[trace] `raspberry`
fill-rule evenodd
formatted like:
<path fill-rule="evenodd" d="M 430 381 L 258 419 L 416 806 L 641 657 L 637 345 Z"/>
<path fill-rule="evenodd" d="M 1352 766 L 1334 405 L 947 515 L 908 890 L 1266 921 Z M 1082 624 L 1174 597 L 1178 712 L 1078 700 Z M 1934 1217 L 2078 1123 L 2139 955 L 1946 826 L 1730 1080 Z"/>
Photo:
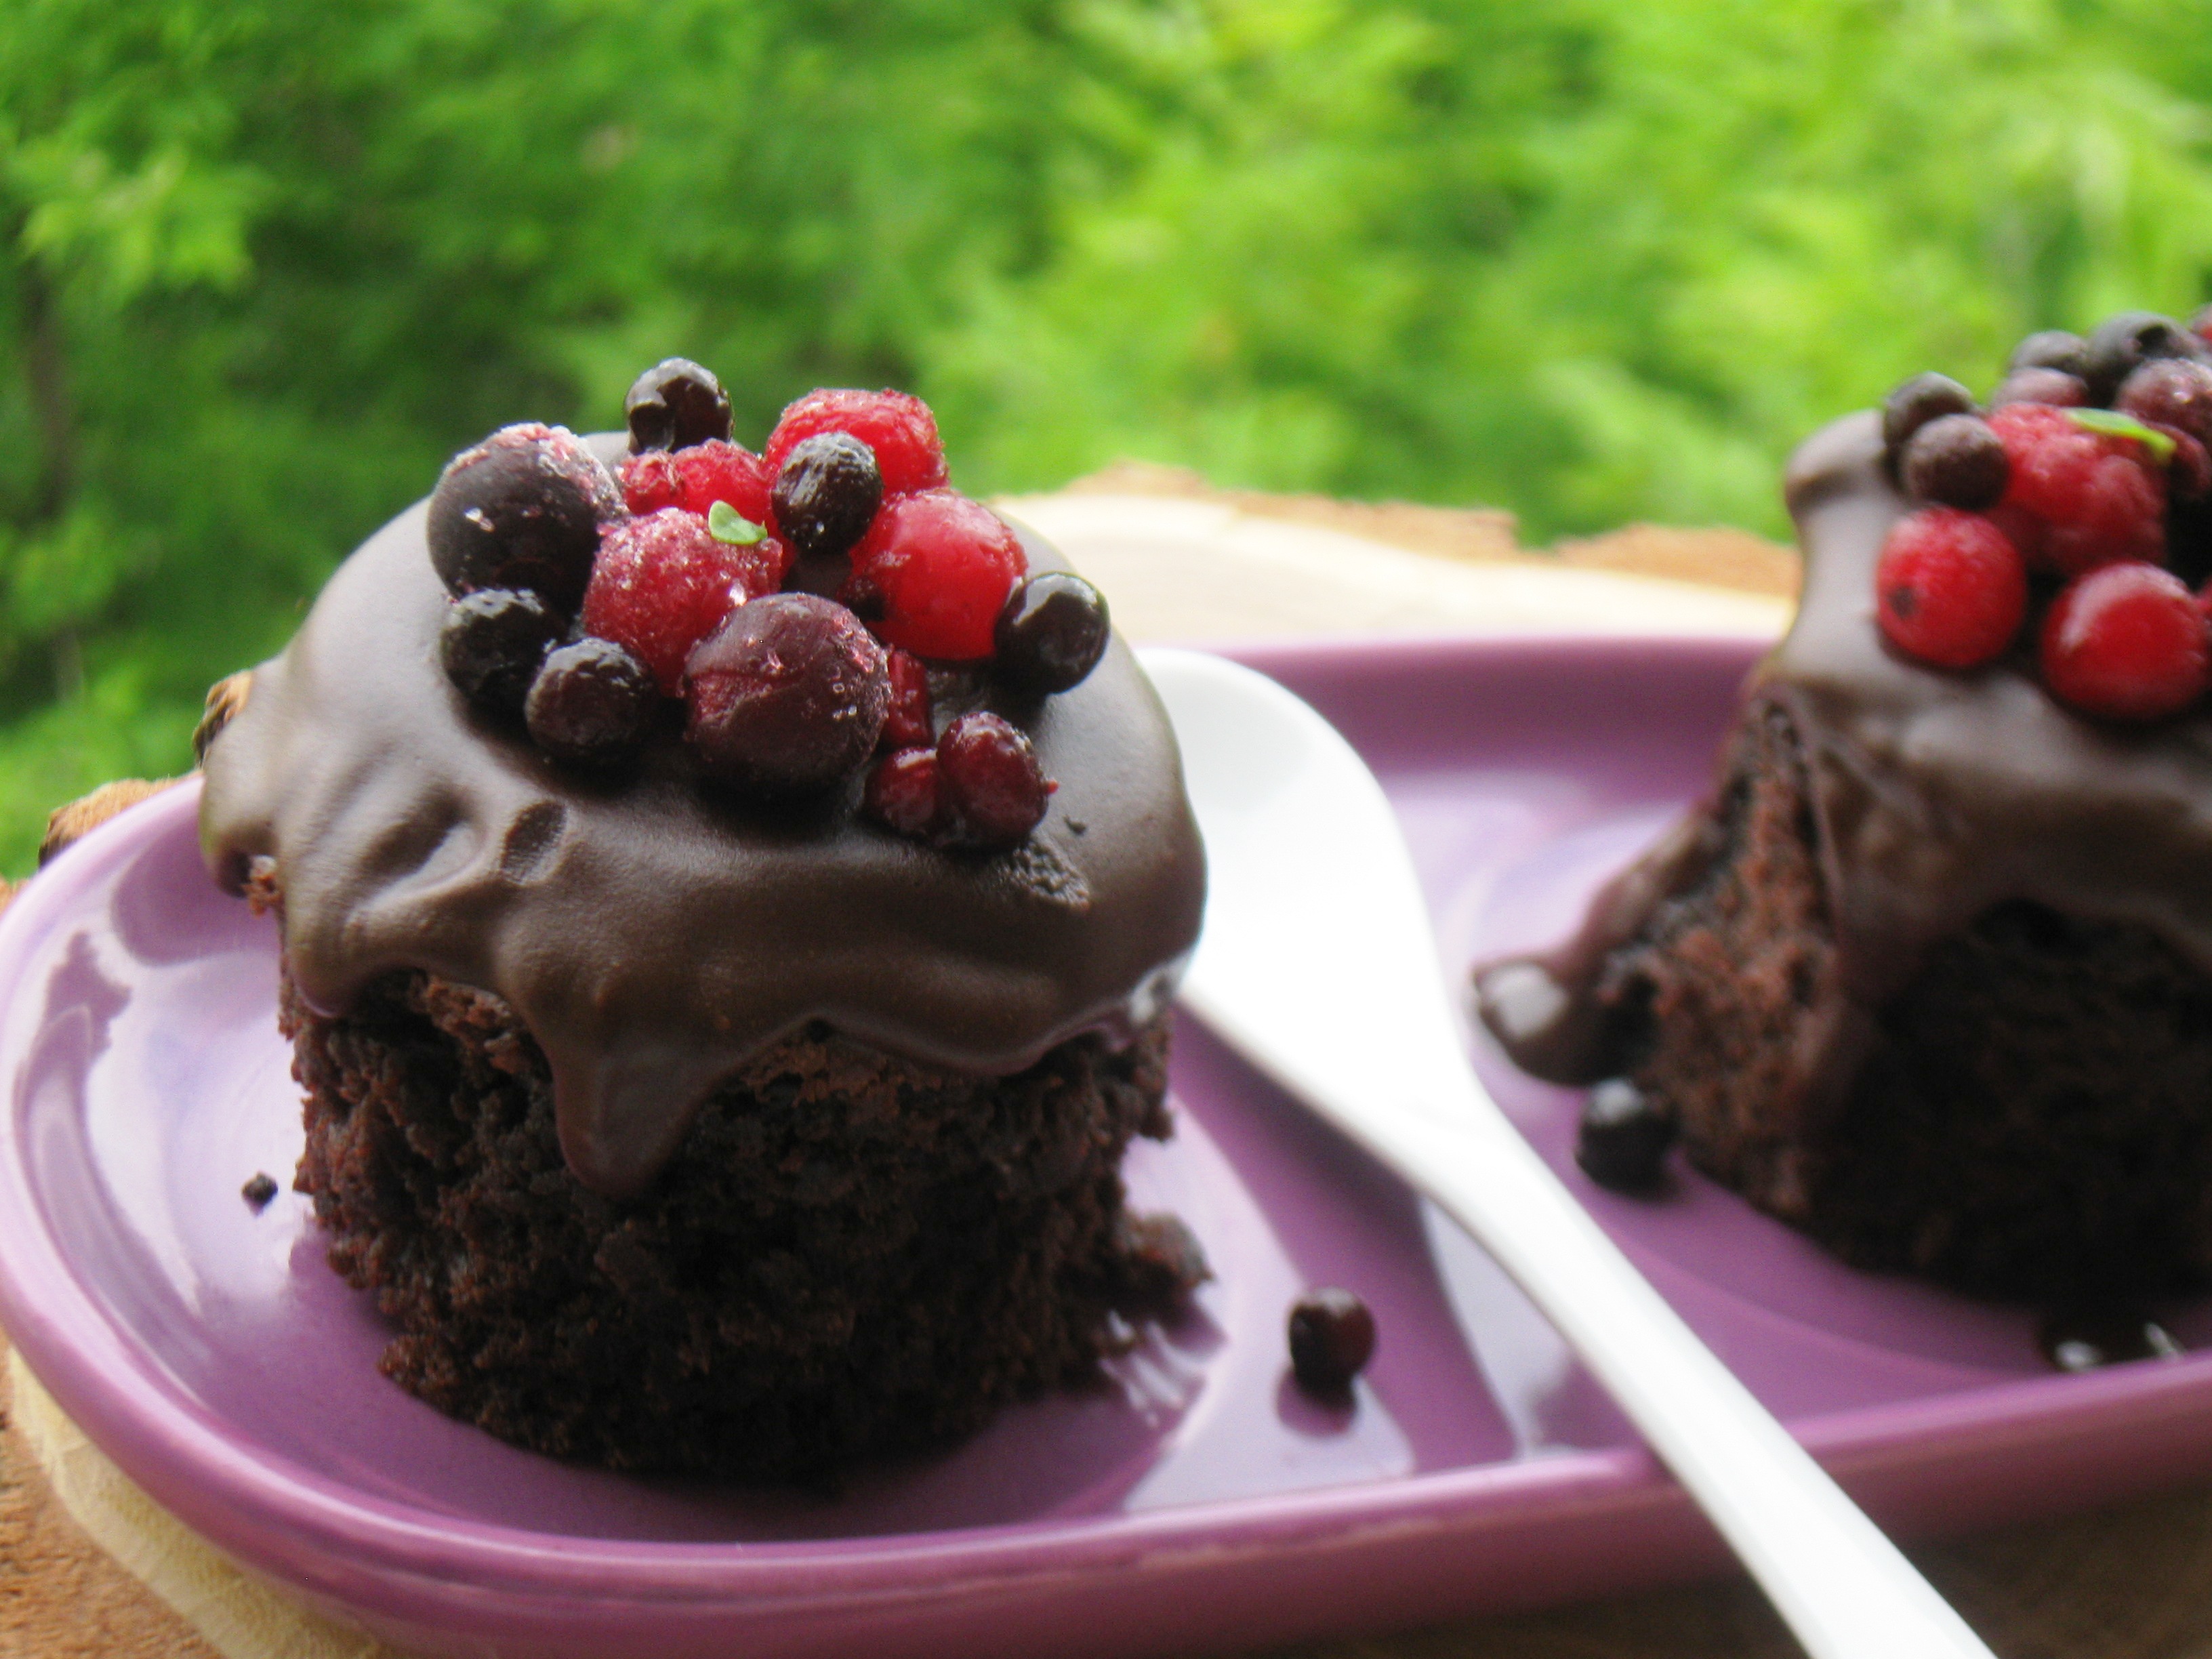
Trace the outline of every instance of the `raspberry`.
<path fill-rule="evenodd" d="M 1069 573 L 1045 572 L 1030 577 L 1015 587 L 994 625 L 998 675 L 1012 685 L 1042 694 L 1068 690 L 1085 678 L 1104 653 L 1111 631 L 1104 597 L 1087 581 Z"/>
<path fill-rule="evenodd" d="M 1376 1343 L 1376 1323 L 1371 1311 L 1359 1297 L 1342 1289 L 1325 1288 L 1309 1292 L 1292 1305 L 1287 1322 L 1287 1342 L 1293 1373 L 1301 1388 L 1324 1400 L 1339 1400 L 1347 1394 L 1355 1377 L 1370 1359 Z"/>
<path fill-rule="evenodd" d="M 955 719 L 939 742 L 937 775 L 941 811 L 955 839 L 976 847 L 996 848 L 1018 845 L 1042 820 L 1056 785 L 1044 777 L 1029 740 L 1017 727 L 996 714 L 978 711 Z"/>
<path fill-rule="evenodd" d="M 887 501 L 852 556 L 854 573 L 849 602 L 866 605 L 879 637 L 922 657 L 953 662 L 987 659 L 994 653 L 995 623 L 1012 587 L 1026 573 L 1026 558 L 1012 530 L 983 505 L 951 490 L 938 490 Z"/>
<path fill-rule="evenodd" d="M 728 441 L 732 430 L 732 408 L 727 395 L 713 373 L 687 360 L 672 356 L 647 370 L 634 383 L 625 398 L 625 417 L 633 453 L 679 450 L 711 441 Z"/>
<path fill-rule="evenodd" d="M 2201 696 L 2212 679 L 2212 644 L 2208 644 L 2206 614 L 2180 579 L 2153 565 L 2134 562 L 2104 566 L 2075 578 L 2052 601 L 2041 631 L 2040 656 L 2044 681 L 2056 697 L 2084 712 L 2120 720 L 2148 720 L 2178 713 Z"/>
<path fill-rule="evenodd" d="M 535 594 L 514 589 L 479 589 L 451 605 L 441 628 L 439 647 L 441 664 L 450 679 L 471 700 L 480 706 L 511 714 L 520 711 L 546 653 L 567 631 L 563 620 Z"/>
<path fill-rule="evenodd" d="M 778 530 L 802 557 L 836 557 L 848 553 L 866 532 L 884 495 L 883 481 L 873 454 L 866 443 L 845 432 L 824 432 L 796 443 L 775 474 L 770 502 Z"/>
<path fill-rule="evenodd" d="M 939 797 L 938 755 L 933 748 L 906 746 L 882 758 L 871 771 L 863 793 L 864 813 L 902 835 L 927 839 L 938 822 Z"/>
<path fill-rule="evenodd" d="M 1995 411 L 1989 422 L 2004 443 L 2010 465 L 2010 482 L 1998 512 L 2011 510 L 2034 521 L 2034 533 L 2021 532 L 2021 552 L 2069 576 L 2101 564 L 2126 560 L 2159 561 L 2164 551 L 2165 476 L 2133 438 L 2084 428 L 2069 411 L 2040 404 L 2018 404 Z"/>
<path fill-rule="evenodd" d="M 690 712 L 686 736 L 711 772 L 734 784 L 765 795 L 820 790 L 844 777 L 874 750 L 890 695 L 885 653 L 855 616 L 841 605 L 811 593 L 779 593 L 743 605 L 691 654 L 684 682 Z"/>
<path fill-rule="evenodd" d="M 782 574 L 783 554 L 779 545 L 768 540 L 737 547 L 714 538 L 702 516 L 670 507 L 609 526 L 582 608 L 586 632 L 623 645 L 647 667 L 664 696 L 681 696 L 684 661 L 696 644 L 720 626 L 735 605 L 775 590 Z"/>
<path fill-rule="evenodd" d="M 749 522 L 764 526 L 769 520 L 769 472 L 763 460 L 738 445 L 712 440 L 682 450 L 636 454 L 623 461 L 620 474 L 626 503 L 633 514 L 644 514 L 673 505 L 705 517 L 715 501 L 723 501 Z"/>
<path fill-rule="evenodd" d="M 1896 465 L 1906 443 L 1923 425 L 1948 415 L 1972 413 L 1976 407 L 1971 393 L 1960 383 L 1940 374 L 1924 373 L 1902 382 L 1886 399 L 1882 410 L 1882 432 L 1885 453 L 1893 465 Z"/>
<path fill-rule="evenodd" d="M 947 481 L 943 451 L 933 416 L 922 400 L 901 392 L 822 389 L 809 393 L 785 408 L 765 451 L 769 477 L 780 472 L 793 449 L 807 438 L 826 432 L 843 431 L 866 443 L 874 454 L 886 498 L 943 488 Z"/>
<path fill-rule="evenodd" d="M 2071 377 L 2081 378 L 2087 374 L 2087 343 L 2079 336 L 2064 330 L 2048 330 L 2027 336 L 2014 349 L 2007 362 L 2008 374 L 2028 369 L 2049 369 L 2061 372 Z"/>
<path fill-rule="evenodd" d="M 2024 563 L 2010 541 L 1988 518 L 1939 506 L 1923 509 L 1900 520 L 1888 533 L 1875 570 L 1878 614 L 1884 635 L 1897 649 L 1918 660 L 1945 668 L 1967 668 L 1992 659 L 2008 646 L 2025 616 L 2027 595 Z"/>
<path fill-rule="evenodd" d="M 503 428 L 448 463 L 429 503 L 426 535 L 431 562 L 449 591 L 458 597 L 484 587 L 533 591 L 563 616 L 573 614 L 590 577 L 601 523 L 620 511 L 614 482 L 589 448 L 566 429 L 527 423 Z"/>
<path fill-rule="evenodd" d="M 890 695 L 881 742 L 893 750 L 933 745 L 936 740 L 927 668 L 918 658 L 896 647 L 888 651 Z"/>
<path fill-rule="evenodd" d="M 2198 362 L 2163 357 L 2146 363 L 2130 375 L 2119 392 L 2114 407 L 2148 424 L 2170 427 L 2195 437 L 2200 444 L 2212 443 L 2212 368 Z"/>
<path fill-rule="evenodd" d="M 2029 367 L 2011 371 L 1992 395 L 1989 404 L 1993 410 L 2015 403 L 2033 403 L 2064 407 L 2081 407 L 2087 404 L 2087 386 L 2081 377 L 2053 368 Z"/>
<path fill-rule="evenodd" d="M 1972 415 L 1949 415 L 1928 422 L 1914 434 L 1902 453 L 1901 474 L 1908 493 L 1917 500 L 1972 510 L 1981 510 L 1995 505 L 2005 493 L 2009 468 L 2003 443 L 1986 422 Z"/>
<path fill-rule="evenodd" d="M 595 767 L 616 764 L 633 754 L 649 735 L 658 702 L 650 675 L 635 656 L 613 641 L 588 637 L 550 652 L 532 683 L 526 704 L 526 719 L 533 742 L 554 758 L 574 764 Z"/>

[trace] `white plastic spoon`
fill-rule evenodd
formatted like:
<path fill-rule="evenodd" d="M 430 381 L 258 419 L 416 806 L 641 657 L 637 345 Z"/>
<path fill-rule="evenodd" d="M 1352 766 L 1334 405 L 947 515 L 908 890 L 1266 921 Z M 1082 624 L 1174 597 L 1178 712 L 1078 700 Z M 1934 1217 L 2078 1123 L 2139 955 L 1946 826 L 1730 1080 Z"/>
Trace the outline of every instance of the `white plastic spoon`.
<path fill-rule="evenodd" d="M 1706 1513 L 1814 1659 L 1991 1659 L 1972 1630 L 1640 1276 L 1491 1101 L 1467 1062 L 1412 860 L 1381 787 L 1348 744 L 1307 704 L 1261 674 L 1203 653 L 1154 648 L 1142 658 L 1170 714 L 1208 855 L 1210 887 L 1202 939 L 1181 993 L 1189 1008 L 1253 1063 L 1429 1196 L 1482 1243 L 1552 1321 Z"/>

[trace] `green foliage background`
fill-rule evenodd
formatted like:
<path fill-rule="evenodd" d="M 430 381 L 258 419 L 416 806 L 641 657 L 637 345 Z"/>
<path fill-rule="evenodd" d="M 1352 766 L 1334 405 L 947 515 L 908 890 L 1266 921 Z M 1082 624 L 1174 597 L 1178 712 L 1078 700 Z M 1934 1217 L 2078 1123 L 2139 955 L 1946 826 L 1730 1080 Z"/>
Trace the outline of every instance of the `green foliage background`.
<path fill-rule="evenodd" d="M 611 425 L 632 374 L 672 351 L 716 367 L 756 443 L 787 398 L 815 384 L 903 384 L 933 400 L 966 488 L 1047 488 L 1120 455 L 1188 464 L 1225 483 L 1509 506 L 1536 539 L 1641 518 L 1784 530 L 1772 481 L 1794 438 L 1926 366 L 1984 385 L 2019 334 L 2142 304 L 2185 314 L 2212 291 L 2212 30 L 2188 9 L 2122 0 L 17 0 L 0 11 L 0 870 L 21 873 L 48 806 L 109 775 L 178 770 L 204 684 L 276 647 L 334 561 L 483 430 L 517 417 Z"/>

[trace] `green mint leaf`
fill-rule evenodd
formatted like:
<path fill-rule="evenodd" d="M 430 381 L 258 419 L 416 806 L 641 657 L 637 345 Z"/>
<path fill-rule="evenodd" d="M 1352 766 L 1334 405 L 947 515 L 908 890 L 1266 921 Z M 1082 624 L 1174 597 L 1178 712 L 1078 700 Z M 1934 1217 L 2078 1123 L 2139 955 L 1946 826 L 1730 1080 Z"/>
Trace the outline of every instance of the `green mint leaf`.
<path fill-rule="evenodd" d="M 752 545 L 763 540 L 767 533 L 763 526 L 745 519 L 726 501 L 717 501 L 712 504 L 708 518 L 708 531 L 715 539 L 732 545 Z"/>
<path fill-rule="evenodd" d="M 2100 434 L 2127 438 L 2142 444 L 2157 464 L 2163 465 L 2170 461 L 2177 446 L 2172 434 L 2156 429 L 2122 412 L 2101 409 L 2070 409 L 2067 412 L 2070 420 L 2081 428 Z"/>

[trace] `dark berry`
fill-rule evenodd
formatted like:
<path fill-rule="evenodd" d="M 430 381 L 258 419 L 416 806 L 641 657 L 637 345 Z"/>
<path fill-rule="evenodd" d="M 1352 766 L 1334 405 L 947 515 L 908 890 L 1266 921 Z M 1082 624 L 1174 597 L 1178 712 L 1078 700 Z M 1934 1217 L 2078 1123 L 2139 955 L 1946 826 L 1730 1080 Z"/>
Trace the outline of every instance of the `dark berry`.
<path fill-rule="evenodd" d="M 1294 1376 L 1303 1389 L 1326 1400 L 1343 1397 L 1374 1352 L 1376 1332 L 1373 1315 L 1362 1299 L 1346 1290 L 1323 1287 L 1309 1292 L 1292 1305 L 1287 1321 L 1288 1347 Z"/>
<path fill-rule="evenodd" d="M 1055 785 L 1045 778 L 1027 736 L 1004 719 L 986 711 L 962 715 L 949 726 L 937 744 L 940 810 L 957 839 L 976 847 L 995 848 L 1018 845 L 1042 819 Z"/>
<path fill-rule="evenodd" d="M 2138 439 L 2082 424 L 2092 418 L 2112 419 L 2099 411 L 2073 411 L 2024 403 L 1994 411 L 1989 422 L 2005 444 L 2011 471 L 2007 493 L 1996 512 L 2023 555 L 2038 565 L 2069 575 L 2109 562 L 2160 559 L 2165 549 L 2166 479 L 2164 472 Z"/>
<path fill-rule="evenodd" d="M 605 639 L 587 637 L 550 652 L 531 688 L 525 711 L 531 738 L 543 751 L 560 761 L 591 768 L 615 764 L 632 756 L 649 735 L 659 698 L 648 669 L 621 645 Z"/>
<path fill-rule="evenodd" d="M 2130 312 L 2117 315 L 2099 326 L 2087 339 L 2083 374 L 2089 384 L 2092 403 L 2108 404 L 2124 381 L 2146 362 L 2161 358 L 2197 358 L 2204 354 L 2204 343 L 2172 319 L 2148 312 Z"/>
<path fill-rule="evenodd" d="M 672 505 L 706 517 L 716 501 L 725 502 L 747 522 L 765 527 L 769 521 L 769 474 L 763 459 L 739 446 L 722 441 L 709 441 L 680 451 L 653 453 L 629 457 L 622 464 L 621 480 L 626 505 L 633 514 L 645 514 Z"/>
<path fill-rule="evenodd" d="M 942 488 L 947 483 L 943 451 L 933 416 L 921 399 L 900 392 L 821 389 L 807 394 L 785 408 L 764 452 L 771 477 L 779 472 L 793 450 L 805 439 L 824 432 L 842 431 L 861 441 L 873 453 L 886 497 Z"/>
<path fill-rule="evenodd" d="M 1947 376 L 1930 372 L 1918 374 L 1900 384 L 1886 399 L 1882 410 L 1882 432 L 1885 453 L 1894 466 L 1907 442 L 1923 425 L 1948 415 L 1974 413 L 1976 406 L 1973 398 L 1965 386 Z"/>
<path fill-rule="evenodd" d="M 669 358 L 646 371 L 634 382 L 625 399 L 624 410 L 633 453 L 678 450 L 712 440 L 727 441 L 732 433 L 731 401 L 714 374 L 698 364 L 679 357 Z"/>
<path fill-rule="evenodd" d="M 1677 1135 L 1677 1120 L 1627 1079 L 1618 1079 L 1599 1084 L 1587 1097 L 1579 1121 L 1575 1161 L 1591 1180 L 1607 1189 L 1632 1194 L 1649 1194 L 1662 1182 L 1665 1158 Z"/>
<path fill-rule="evenodd" d="M 927 671 L 919 658 L 894 647 L 889 652 L 890 702 L 879 743 L 892 750 L 934 745 L 936 740 Z"/>
<path fill-rule="evenodd" d="M 937 825 L 939 808 L 939 763 L 935 750 L 925 747 L 902 748 L 879 760 L 869 773 L 863 796 L 863 811 L 867 816 L 901 834 L 918 839 L 927 837 Z"/>
<path fill-rule="evenodd" d="M 2212 490 L 2212 452 L 2191 434 L 2168 428 L 2159 428 L 2174 441 L 2175 450 L 2166 465 L 2168 497 L 2189 503 L 2202 500 Z"/>
<path fill-rule="evenodd" d="M 2152 720 L 2178 713 L 2201 697 L 2212 677 L 2212 643 L 2208 643 L 2206 617 L 2186 586 L 2171 573 L 2146 562 L 2124 562 L 2100 567 L 2075 579 L 2053 600 L 2043 624 L 2039 659 L 2045 684 L 2057 699 L 2086 713 L 2125 720 Z"/>
<path fill-rule="evenodd" d="M 771 495 L 771 507 L 778 530 L 802 557 L 834 557 L 848 553 L 866 531 L 884 495 L 884 483 L 872 452 L 866 443 L 842 430 L 815 434 L 794 445 L 776 473 Z"/>
<path fill-rule="evenodd" d="M 863 584 L 881 607 L 870 620 L 884 640 L 926 658 L 951 661 L 985 659 L 993 654 L 996 622 L 1014 585 L 1026 574 L 1026 558 L 1012 530 L 981 503 L 948 489 L 887 500 L 852 557 L 855 600 Z"/>
<path fill-rule="evenodd" d="M 2212 366 L 2191 360 L 2162 358 L 2151 361 L 2135 371 L 2123 385 L 2113 406 L 2146 423 L 2172 428 L 2195 437 L 2200 444 L 2212 444 Z"/>
<path fill-rule="evenodd" d="M 807 593 L 779 593 L 742 605 L 690 657 L 686 676 L 690 741 L 710 771 L 732 784 L 764 794 L 797 793 L 820 789 L 846 776 L 873 750 L 890 696 L 885 651 L 848 610 L 830 600 Z"/>
<path fill-rule="evenodd" d="M 240 1192 L 246 1201 L 257 1213 L 264 1209 L 280 1190 L 275 1180 L 266 1171 L 258 1171 L 242 1185 Z"/>
<path fill-rule="evenodd" d="M 1014 587 L 995 623 L 996 672 L 1011 684 L 1041 693 L 1063 692 L 1083 681 L 1103 656 L 1110 635 L 1110 623 L 1104 598 L 1090 582 L 1066 572 L 1045 572 L 1031 576 Z"/>
<path fill-rule="evenodd" d="M 2027 612 L 2027 586 L 2024 562 L 2008 538 L 1984 516 L 1937 506 L 1916 512 L 1894 525 L 1883 544 L 1875 574 L 1879 619 L 1884 635 L 1897 649 L 1918 660 L 1945 668 L 1966 668 L 1991 660 L 2014 639 Z"/>
<path fill-rule="evenodd" d="M 2065 330 L 2046 330 L 2025 337 L 2009 356 L 2007 366 L 2008 374 L 2027 370 L 2049 369 L 2076 378 L 2086 378 L 2087 363 L 2087 343 L 2079 335 Z"/>
<path fill-rule="evenodd" d="M 547 652 L 565 635 L 566 624 L 536 593 L 501 588 L 485 588 L 465 596 L 449 605 L 440 633 L 440 659 L 447 676 L 472 702 L 507 714 L 519 713 Z"/>
<path fill-rule="evenodd" d="M 1170 1313 L 1198 1285 L 1213 1277 L 1201 1244 L 1181 1218 L 1168 1212 L 1134 1214 L 1125 1212 L 1116 1223 L 1115 1241 L 1123 1291 L 1139 1308 Z"/>
<path fill-rule="evenodd" d="M 1973 415 L 1950 415 L 1929 422 L 1915 433 L 1904 449 L 1900 473 L 1908 493 L 1919 501 L 1976 511 L 1995 505 L 2005 492 L 2009 470 L 2003 442 L 1985 422 Z"/>
<path fill-rule="evenodd" d="M 609 526 L 581 611 L 587 633 L 620 643 L 646 665 L 664 696 L 680 696 L 685 664 L 692 649 L 721 624 L 738 605 L 775 590 L 782 576 L 782 549 L 770 540 L 735 546 L 714 538 L 702 516 L 672 507 Z"/>
<path fill-rule="evenodd" d="M 1992 394 L 1989 406 L 1993 410 L 2012 404 L 2028 403 L 2064 407 L 2081 407 L 2088 402 L 2087 382 L 2077 375 L 2047 368 L 2024 368 L 2010 373 Z"/>
<path fill-rule="evenodd" d="M 457 596 L 489 587 L 532 590 L 564 615 L 573 615 L 588 582 L 602 521 L 619 513 L 619 497 L 611 476 L 586 447 L 563 428 L 532 424 L 507 427 L 449 462 L 430 501 L 426 532 L 432 563 L 449 591 Z"/>

